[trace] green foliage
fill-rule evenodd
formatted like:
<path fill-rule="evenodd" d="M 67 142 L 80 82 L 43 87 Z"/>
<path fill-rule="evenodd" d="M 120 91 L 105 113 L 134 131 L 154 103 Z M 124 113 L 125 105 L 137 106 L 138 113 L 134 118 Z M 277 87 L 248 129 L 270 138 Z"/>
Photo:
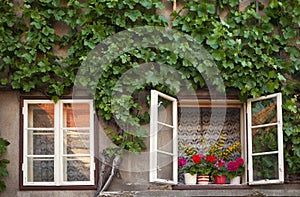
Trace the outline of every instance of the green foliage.
<path fill-rule="evenodd" d="M 225 86 L 239 89 L 241 94 L 241 100 L 251 97 L 255 98 L 264 95 L 276 92 L 282 92 L 284 98 L 283 105 L 284 125 L 286 148 L 285 160 L 288 164 L 287 173 L 296 173 L 299 169 L 299 154 L 300 150 L 299 143 L 299 128 L 296 124 L 300 121 L 298 104 L 299 106 L 298 96 L 300 91 L 299 74 L 299 35 L 296 28 L 299 27 L 299 14 L 300 5 L 299 1 L 288 1 L 290 0 L 278 1 L 270 1 L 270 7 L 265 7 L 260 4 L 259 9 L 266 14 L 260 16 L 256 11 L 255 3 L 250 4 L 244 11 L 240 11 L 234 8 L 237 4 L 226 1 L 220 1 L 219 8 L 221 13 L 226 7 L 229 11 L 224 20 L 220 20 L 218 13 L 209 8 L 205 13 L 202 8 L 212 6 L 213 2 L 209 2 L 199 3 L 195 1 L 188 1 L 183 9 L 190 11 L 185 16 L 178 13 L 172 13 L 176 19 L 173 23 L 173 28 L 189 34 L 202 43 L 212 56 L 221 71 Z"/>
<path fill-rule="evenodd" d="M 251 3 L 244 11 L 238 11 L 239 0 L 200 1 L 194 0 L 184 2 L 184 7 L 181 11 L 172 13 L 172 28 L 191 36 L 201 43 L 210 54 L 221 72 L 226 87 L 240 90 L 241 100 L 277 92 L 283 92 L 284 126 L 286 150 L 285 155 L 289 173 L 299 172 L 300 154 L 299 134 L 300 110 L 299 106 L 300 80 L 299 70 L 300 66 L 299 36 L 300 6 L 299 1 L 289 0 L 271 0 L 268 8 L 259 3 L 259 9 L 266 14 L 262 15 L 256 12 L 255 3 Z M 167 21 L 164 17 L 157 14 L 156 9 L 163 9 L 162 3 L 158 0 L 109 0 L 67 1 L 25 0 L 23 5 L 4 0 L 0 2 L 0 81 L 1 85 L 26 92 L 39 91 L 57 100 L 63 95 L 68 94 L 74 83 L 77 71 L 82 62 L 87 57 L 87 53 L 99 43 L 110 36 L 133 27 L 144 26 L 168 26 Z M 136 98 L 139 92 L 154 88 L 173 95 L 179 88 L 179 84 L 168 82 L 173 85 L 172 89 L 160 84 L 158 78 L 152 77 L 151 80 L 136 89 L 131 97 L 121 97 L 117 100 L 112 99 L 113 90 L 120 93 L 124 90 L 113 89 L 121 76 L 128 70 L 144 63 L 155 62 L 170 65 L 182 73 L 183 77 L 189 80 L 195 88 L 200 88 L 206 85 L 204 80 L 198 71 L 203 70 L 208 64 L 196 65 L 188 61 L 177 52 L 158 48 L 141 48 L 127 51 L 106 67 L 97 85 L 95 99 L 98 115 L 111 122 L 114 114 L 119 121 L 125 122 L 129 120 L 133 125 L 149 120 L 149 114 L 140 112 L 141 107 Z M 118 133 L 113 138 L 115 143 L 133 151 L 142 151 L 141 136 L 132 135 L 131 128 Z M 114 102 L 127 103 L 123 107 L 124 114 L 119 113 L 111 107 Z M 188 50 L 190 46 L 182 43 L 175 36 L 170 39 L 182 48 Z M 63 25 L 69 30 L 62 34 L 55 30 L 56 25 Z M 84 78 L 80 83 L 87 85 L 92 83 L 92 79 Z M 224 10 L 228 10 L 226 17 L 221 21 L 219 15 Z M 56 53 L 57 50 L 67 50 L 67 54 Z M 140 84 L 140 80 L 132 81 L 133 84 Z M 153 43 L 160 42 L 156 38 Z"/>
<path fill-rule="evenodd" d="M 1 180 L 3 178 L 7 176 L 8 176 L 8 172 L 6 167 L 9 162 L 9 160 L 5 159 L 0 159 L 0 193 L 2 191 L 6 188 L 6 186 L 3 180 Z M 0 157 L 7 151 L 7 147 L 10 143 L 6 140 L 2 138 L 0 138 Z"/>

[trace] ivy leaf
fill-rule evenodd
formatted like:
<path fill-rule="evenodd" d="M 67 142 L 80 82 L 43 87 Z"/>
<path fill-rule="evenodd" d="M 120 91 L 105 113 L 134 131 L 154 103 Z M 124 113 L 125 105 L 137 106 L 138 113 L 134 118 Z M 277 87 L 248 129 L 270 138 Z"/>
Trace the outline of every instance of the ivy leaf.
<path fill-rule="evenodd" d="M 6 153 L 7 147 L 10 143 L 5 139 L 1 138 L 0 138 L 0 157 L 5 151 Z"/>
<path fill-rule="evenodd" d="M 212 56 L 215 60 L 220 61 L 226 58 L 226 55 L 224 50 L 219 50 L 221 49 L 213 51 Z"/>
<path fill-rule="evenodd" d="M 295 28 L 288 26 L 290 27 L 288 27 L 284 29 L 283 30 L 283 35 L 285 39 L 289 39 L 294 38 L 297 34 L 297 30 Z"/>
<path fill-rule="evenodd" d="M 140 11 L 138 10 L 131 10 L 126 12 L 125 11 L 125 16 L 131 19 L 131 21 L 135 22 L 137 19 L 137 18 L 142 16 Z"/>
<path fill-rule="evenodd" d="M 214 38 L 210 38 L 206 40 L 206 44 L 207 44 L 214 49 L 218 48 L 219 45 L 218 44 L 217 40 Z"/>
<path fill-rule="evenodd" d="M 269 4 L 270 8 L 275 9 L 273 8 L 277 8 L 279 4 L 278 5 L 278 0 L 271 0 L 271 2 Z"/>
<path fill-rule="evenodd" d="M 207 9 L 208 13 L 213 14 L 215 13 L 215 4 L 213 3 L 208 3 L 207 5 Z"/>
<path fill-rule="evenodd" d="M 149 9 L 153 6 L 152 5 L 151 1 L 147 0 L 141 0 L 140 3 L 142 6 L 148 9 Z"/>
<path fill-rule="evenodd" d="M 42 33 L 47 36 L 49 36 L 49 34 L 54 34 L 54 29 L 49 27 L 50 26 L 46 26 L 42 29 Z"/>
<path fill-rule="evenodd" d="M 239 0 L 230 0 L 229 3 L 230 6 L 233 7 L 239 5 Z"/>

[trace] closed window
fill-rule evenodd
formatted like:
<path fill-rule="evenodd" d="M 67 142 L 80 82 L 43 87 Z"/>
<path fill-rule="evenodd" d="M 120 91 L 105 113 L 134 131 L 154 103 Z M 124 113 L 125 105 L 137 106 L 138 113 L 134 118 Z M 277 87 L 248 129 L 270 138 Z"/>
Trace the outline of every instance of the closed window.
<path fill-rule="evenodd" d="M 94 161 L 94 153 L 93 102 L 90 100 L 61 100 L 56 103 L 49 100 L 23 100 L 23 163 L 22 167 L 23 173 L 23 186 L 51 186 L 74 185 L 94 185 L 94 172 L 95 168 Z"/>

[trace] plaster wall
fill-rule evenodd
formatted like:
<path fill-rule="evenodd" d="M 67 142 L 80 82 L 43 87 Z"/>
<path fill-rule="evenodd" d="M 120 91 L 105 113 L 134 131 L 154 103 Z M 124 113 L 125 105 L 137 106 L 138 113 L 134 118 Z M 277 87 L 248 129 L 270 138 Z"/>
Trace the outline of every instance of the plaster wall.
<path fill-rule="evenodd" d="M 20 97 L 18 92 L 8 91 L 0 91 L 0 127 L 1 125 L 0 133 L 0 137 L 7 139 L 10 143 L 7 149 L 7 152 L 3 155 L 1 159 L 5 158 L 6 159 L 10 160 L 10 162 L 7 166 L 8 171 L 10 176 L 4 178 L 6 185 L 6 190 L 0 193 L 0 196 L 11 197 L 16 197 L 19 185 L 19 122 L 19 101 Z"/>

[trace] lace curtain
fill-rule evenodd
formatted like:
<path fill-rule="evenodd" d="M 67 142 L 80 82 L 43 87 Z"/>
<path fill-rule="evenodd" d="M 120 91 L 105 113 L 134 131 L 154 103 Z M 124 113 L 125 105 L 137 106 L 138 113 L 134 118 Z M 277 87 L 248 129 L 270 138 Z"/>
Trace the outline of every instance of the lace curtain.
<path fill-rule="evenodd" d="M 209 146 L 209 144 L 217 142 L 220 138 L 220 131 L 226 134 L 226 140 L 223 146 L 226 148 L 235 143 L 240 141 L 240 108 L 227 108 L 225 118 L 224 117 L 224 108 L 213 108 L 214 112 L 212 118 L 212 108 L 186 108 L 180 108 L 179 111 L 178 136 L 178 141 L 179 147 L 181 146 L 187 145 L 193 148 L 199 152 L 204 152 Z M 179 148 L 179 157 L 184 155 L 183 150 Z M 240 152 L 233 156 L 236 157 L 240 156 Z M 180 183 L 182 180 L 182 175 L 179 175 L 180 179 Z M 203 138 L 207 142 L 205 143 L 203 142 Z"/>

